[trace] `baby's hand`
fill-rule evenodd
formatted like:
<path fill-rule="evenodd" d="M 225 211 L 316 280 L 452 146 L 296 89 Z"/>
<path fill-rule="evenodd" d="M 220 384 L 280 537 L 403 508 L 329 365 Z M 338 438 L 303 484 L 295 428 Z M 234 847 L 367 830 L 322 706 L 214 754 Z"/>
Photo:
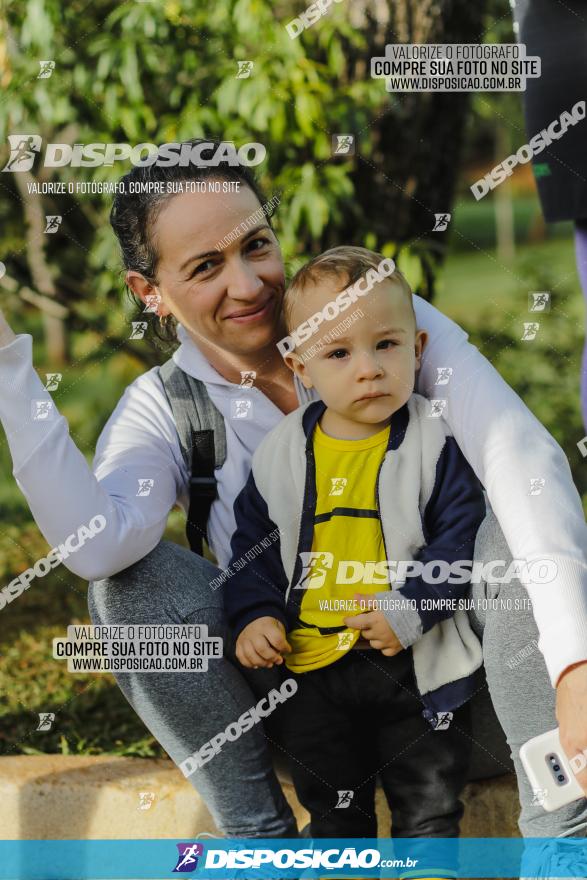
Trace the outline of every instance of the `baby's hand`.
<path fill-rule="evenodd" d="M 360 630 L 360 634 L 369 641 L 372 648 L 379 649 L 385 656 L 394 656 L 404 649 L 382 611 L 378 610 L 371 610 L 352 616 L 344 617 L 343 622 L 348 626 Z M 355 594 L 355 601 L 366 603 L 368 608 L 377 608 L 377 595 L 367 595 Z"/>
<path fill-rule="evenodd" d="M 237 639 L 236 650 L 237 658 L 242 665 L 248 668 L 266 667 L 271 669 L 274 664 L 281 665 L 283 661 L 283 653 L 290 653 L 292 649 L 285 637 L 285 629 L 281 621 L 271 617 L 267 616 L 256 619 L 248 624 L 241 632 Z"/>

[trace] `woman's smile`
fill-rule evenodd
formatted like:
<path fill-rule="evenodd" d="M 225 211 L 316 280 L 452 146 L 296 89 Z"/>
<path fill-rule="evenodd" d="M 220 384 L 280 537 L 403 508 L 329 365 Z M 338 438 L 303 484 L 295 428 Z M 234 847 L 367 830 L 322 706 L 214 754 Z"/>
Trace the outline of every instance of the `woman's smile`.
<path fill-rule="evenodd" d="M 242 309 L 234 312 L 226 316 L 224 320 L 231 320 L 239 324 L 250 323 L 255 321 L 262 320 L 269 315 L 273 307 L 274 295 L 270 295 L 264 303 L 256 307 L 251 308 L 247 310 Z"/>

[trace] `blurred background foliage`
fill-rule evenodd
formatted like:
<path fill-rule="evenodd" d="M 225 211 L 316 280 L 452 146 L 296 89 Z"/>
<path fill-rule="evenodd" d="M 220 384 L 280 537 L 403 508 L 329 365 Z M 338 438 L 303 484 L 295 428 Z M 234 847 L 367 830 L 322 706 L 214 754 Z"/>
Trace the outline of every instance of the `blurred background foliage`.
<path fill-rule="evenodd" d="M 338 243 L 366 245 L 396 258 L 416 291 L 458 322 L 564 448 L 587 509 L 587 463 L 576 447 L 584 432 L 579 412 L 578 389 L 584 318 L 569 223 L 545 227 L 529 166 L 517 167 L 513 178 L 476 203 L 468 186 L 526 140 L 520 94 L 389 94 L 382 80 L 370 79 L 370 59 L 392 42 L 514 42 L 509 0 L 349 0 L 339 3 L 295 41 L 290 39 L 284 25 L 308 5 L 304 0 L 156 0 L 94 0 L 15 0 L 0 10 L 0 162 L 6 164 L 8 133 L 40 134 L 47 143 L 158 143 L 206 136 L 242 143 L 258 140 L 268 148 L 259 176 L 268 198 L 277 193 L 282 197 L 274 221 L 290 274 L 309 256 Z M 64 379 L 53 398 L 70 423 L 72 437 L 91 463 L 98 434 L 123 391 L 139 373 L 170 356 L 150 341 L 129 341 L 134 308 L 126 294 L 116 244 L 108 223 L 109 196 L 31 196 L 29 182 L 116 180 L 129 166 L 49 169 L 36 164 L 30 174 L 0 175 L 0 258 L 8 270 L 0 283 L 0 303 L 15 331 L 34 335 L 35 365 L 44 381 L 47 372 L 62 371 Z M 0 750 L 6 753 L 46 751 L 159 755 L 164 753 L 124 701 L 111 676 L 71 676 L 51 656 L 51 640 L 70 623 L 87 621 L 86 584 L 61 566 L 2 611 L 4 647 L 0 681 Z M 48 549 L 15 482 L 5 437 L 0 438 L 0 585 L 24 570 Z M 553 310 L 541 318 L 541 331 L 534 342 L 521 342 L 523 322 L 528 320 L 528 292 L 550 290 Z M 333 134 L 354 134 L 357 152 L 350 158 L 332 156 Z M 52 732 L 36 732 L 37 712 L 56 711 L 59 719 Z M 182 516 L 172 511 L 167 537 L 184 542 Z M 42 222 L 47 214 L 63 215 L 59 233 L 44 236 Z M 447 232 L 433 233 L 434 213 L 452 213 Z M 56 61 L 50 79 L 37 79 L 40 60 Z M 251 77 L 237 79 L 237 61 L 254 61 Z"/>

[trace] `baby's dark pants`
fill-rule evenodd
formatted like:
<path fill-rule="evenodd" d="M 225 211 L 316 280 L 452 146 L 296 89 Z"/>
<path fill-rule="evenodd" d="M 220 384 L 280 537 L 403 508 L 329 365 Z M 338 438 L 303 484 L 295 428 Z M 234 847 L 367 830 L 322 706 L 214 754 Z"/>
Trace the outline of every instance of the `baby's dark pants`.
<path fill-rule="evenodd" d="M 463 809 L 459 796 L 466 781 L 471 749 L 470 713 L 468 704 L 456 709 L 447 729 L 434 729 L 422 716 L 423 705 L 417 695 L 410 648 L 390 658 L 379 651 L 352 649 L 339 660 L 325 667 L 300 674 L 288 673 L 297 681 L 298 691 L 278 709 L 282 741 L 289 754 L 292 776 L 298 798 L 311 815 L 311 837 L 377 838 L 377 825 L 374 805 L 376 777 L 380 778 L 392 814 L 393 838 L 457 837 Z"/>

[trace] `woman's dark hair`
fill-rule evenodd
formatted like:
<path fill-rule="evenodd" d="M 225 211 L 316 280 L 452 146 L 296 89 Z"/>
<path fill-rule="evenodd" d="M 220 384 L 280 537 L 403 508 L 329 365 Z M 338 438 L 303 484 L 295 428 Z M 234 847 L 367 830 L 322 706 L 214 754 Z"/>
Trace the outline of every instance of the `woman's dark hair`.
<path fill-rule="evenodd" d="M 165 191 L 168 183 L 205 180 L 238 181 L 251 189 L 262 206 L 267 199 L 249 166 L 231 165 L 224 161 L 217 165 L 175 164 L 161 164 L 137 165 L 121 178 L 120 183 L 125 185 L 115 195 L 110 214 L 110 222 L 119 243 L 124 269 L 138 272 L 155 285 L 158 257 L 152 234 L 153 224 L 162 208 L 176 193 L 166 191 L 162 193 L 143 191 L 144 187 L 138 187 L 139 192 L 130 192 L 129 184 L 162 183 Z M 152 313 L 151 332 L 163 343 L 177 343 L 175 319 L 171 315 L 164 326 L 160 325 L 158 317 Z M 194 139 L 183 142 L 192 146 L 205 143 L 215 150 L 222 142 L 208 139 Z M 139 310 L 144 321 L 143 302 L 128 289 L 132 300 Z M 272 206 L 266 213 L 267 221 L 271 225 Z"/>

